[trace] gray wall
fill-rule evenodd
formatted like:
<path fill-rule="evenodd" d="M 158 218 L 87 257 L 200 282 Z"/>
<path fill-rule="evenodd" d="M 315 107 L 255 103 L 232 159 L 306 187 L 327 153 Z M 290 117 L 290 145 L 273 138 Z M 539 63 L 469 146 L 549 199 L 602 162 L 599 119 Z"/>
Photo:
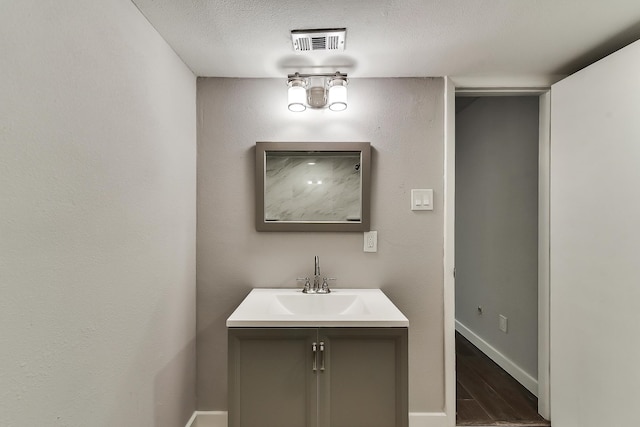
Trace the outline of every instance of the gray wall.
<path fill-rule="evenodd" d="M 538 143 L 538 96 L 523 97 L 481 97 L 456 115 L 456 320 L 492 346 L 531 376 L 537 379 L 537 305 Z M 508 317 L 508 334 L 498 330 L 498 314 Z M 483 306 L 483 316 L 477 313 L 477 306 Z"/>
<path fill-rule="evenodd" d="M 551 408 L 554 427 L 572 427 L 621 426 L 638 424 L 637 408 L 640 350 L 639 330 L 640 272 L 637 261 L 640 250 L 640 122 L 637 115 L 640 110 L 640 42 L 636 42 L 551 87 L 551 260 L 550 264 L 551 306 Z"/>
<path fill-rule="evenodd" d="M 441 411 L 444 403 L 443 320 L 443 99 L 444 79 L 352 79 L 349 88 L 350 105 L 345 112 L 313 111 L 297 114 L 286 109 L 286 86 L 282 79 L 229 79 L 207 78 L 198 80 L 198 334 L 198 410 L 226 410 L 226 335 L 225 320 L 253 287 L 295 287 L 297 277 L 313 273 L 313 255 L 319 255 L 323 272 L 338 278 L 336 287 L 381 288 L 410 319 L 410 410 L 414 412 Z M 254 145 L 256 141 L 370 141 L 373 148 L 372 230 L 379 231 L 378 253 L 363 253 L 363 233 L 257 233 L 254 224 Z M 435 210 L 431 212 L 410 212 L 410 192 L 411 188 L 434 188 Z"/>
<path fill-rule="evenodd" d="M 195 407 L 195 293 L 196 79 L 129 0 L 91 2 L 68 0 L 53 1 L 2 1 L 0 18 L 0 288 L 0 426 L 184 426 Z"/>

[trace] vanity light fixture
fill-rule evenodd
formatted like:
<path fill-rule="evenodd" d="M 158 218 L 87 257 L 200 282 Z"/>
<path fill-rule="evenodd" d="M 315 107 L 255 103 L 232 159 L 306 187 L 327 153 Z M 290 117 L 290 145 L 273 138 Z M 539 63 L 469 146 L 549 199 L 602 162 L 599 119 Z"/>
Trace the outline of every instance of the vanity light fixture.
<path fill-rule="evenodd" d="M 301 112 L 309 108 L 319 109 L 328 108 L 333 111 L 344 111 L 347 107 L 347 87 L 348 82 L 347 75 L 339 72 L 329 74 L 303 74 L 297 73 L 288 75 L 287 85 L 288 87 L 288 110 L 295 112 Z"/>

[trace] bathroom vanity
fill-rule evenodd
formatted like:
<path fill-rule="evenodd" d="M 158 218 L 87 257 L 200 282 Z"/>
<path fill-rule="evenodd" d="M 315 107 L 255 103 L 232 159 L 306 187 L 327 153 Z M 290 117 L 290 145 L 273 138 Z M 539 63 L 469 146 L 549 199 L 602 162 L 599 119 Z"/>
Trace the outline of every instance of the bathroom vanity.
<path fill-rule="evenodd" d="M 408 320 L 379 289 L 350 290 L 340 289 L 326 295 L 304 295 L 298 290 L 272 289 L 254 289 L 228 319 L 229 427 L 404 427 L 408 426 Z"/>

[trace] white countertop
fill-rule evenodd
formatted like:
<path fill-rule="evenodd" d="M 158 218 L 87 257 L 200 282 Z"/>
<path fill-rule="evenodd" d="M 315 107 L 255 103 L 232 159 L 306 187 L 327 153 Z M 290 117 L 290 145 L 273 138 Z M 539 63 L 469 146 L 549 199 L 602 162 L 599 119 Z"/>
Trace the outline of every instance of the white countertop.
<path fill-rule="evenodd" d="M 409 327 L 409 321 L 380 289 L 334 289 L 328 294 L 304 294 L 301 289 L 271 288 L 257 288 L 252 290 L 226 321 L 227 327 Z"/>

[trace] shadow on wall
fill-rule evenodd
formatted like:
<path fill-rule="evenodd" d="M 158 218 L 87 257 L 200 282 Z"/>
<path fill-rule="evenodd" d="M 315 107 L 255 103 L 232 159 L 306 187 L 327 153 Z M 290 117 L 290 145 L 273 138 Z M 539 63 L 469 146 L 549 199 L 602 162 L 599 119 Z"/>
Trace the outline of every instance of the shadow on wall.
<path fill-rule="evenodd" d="M 195 355 L 195 339 L 192 339 L 172 360 L 154 377 L 154 427 L 173 427 L 186 425 L 196 408 L 195 385 L 196 376 Z"/>
<path fill-rule="evenodd" d="M 582 69 L 618 50 L 640 39 L 640 22 L 639 22 L 617 33 L 617 34 L 601 43 L 596 47 L 584 55 L 574 58 L 567 62 L 562 66 L 555 70 L 553 74 L 561 75 L 565 75 L 574 73 L 578 70 Z"/>
<path fill-rule="evenodd" d="M 227 386 L 228 378 L 226 366 L 228 357 L 226 320 L 252 289 L 248 284 L 234 283 L 240 290 L 238 297 L 228 301 L 228 309 L 220 314 L 215 320 L 204 329 L 198 331 L 196 338 L 199 353 L 207 350 L 207 361 L 197 358 L 197 407 L 198 411 L 227 410 L 228 406 Z M 213 396 L 220 405 L 213 407 L 203 399 L 202 395 Z M 220 325 L 224 325 L 224 339 L 220 335 Z M 225 368 L 214 372 L 212 366 L 221 366 Z"/>

